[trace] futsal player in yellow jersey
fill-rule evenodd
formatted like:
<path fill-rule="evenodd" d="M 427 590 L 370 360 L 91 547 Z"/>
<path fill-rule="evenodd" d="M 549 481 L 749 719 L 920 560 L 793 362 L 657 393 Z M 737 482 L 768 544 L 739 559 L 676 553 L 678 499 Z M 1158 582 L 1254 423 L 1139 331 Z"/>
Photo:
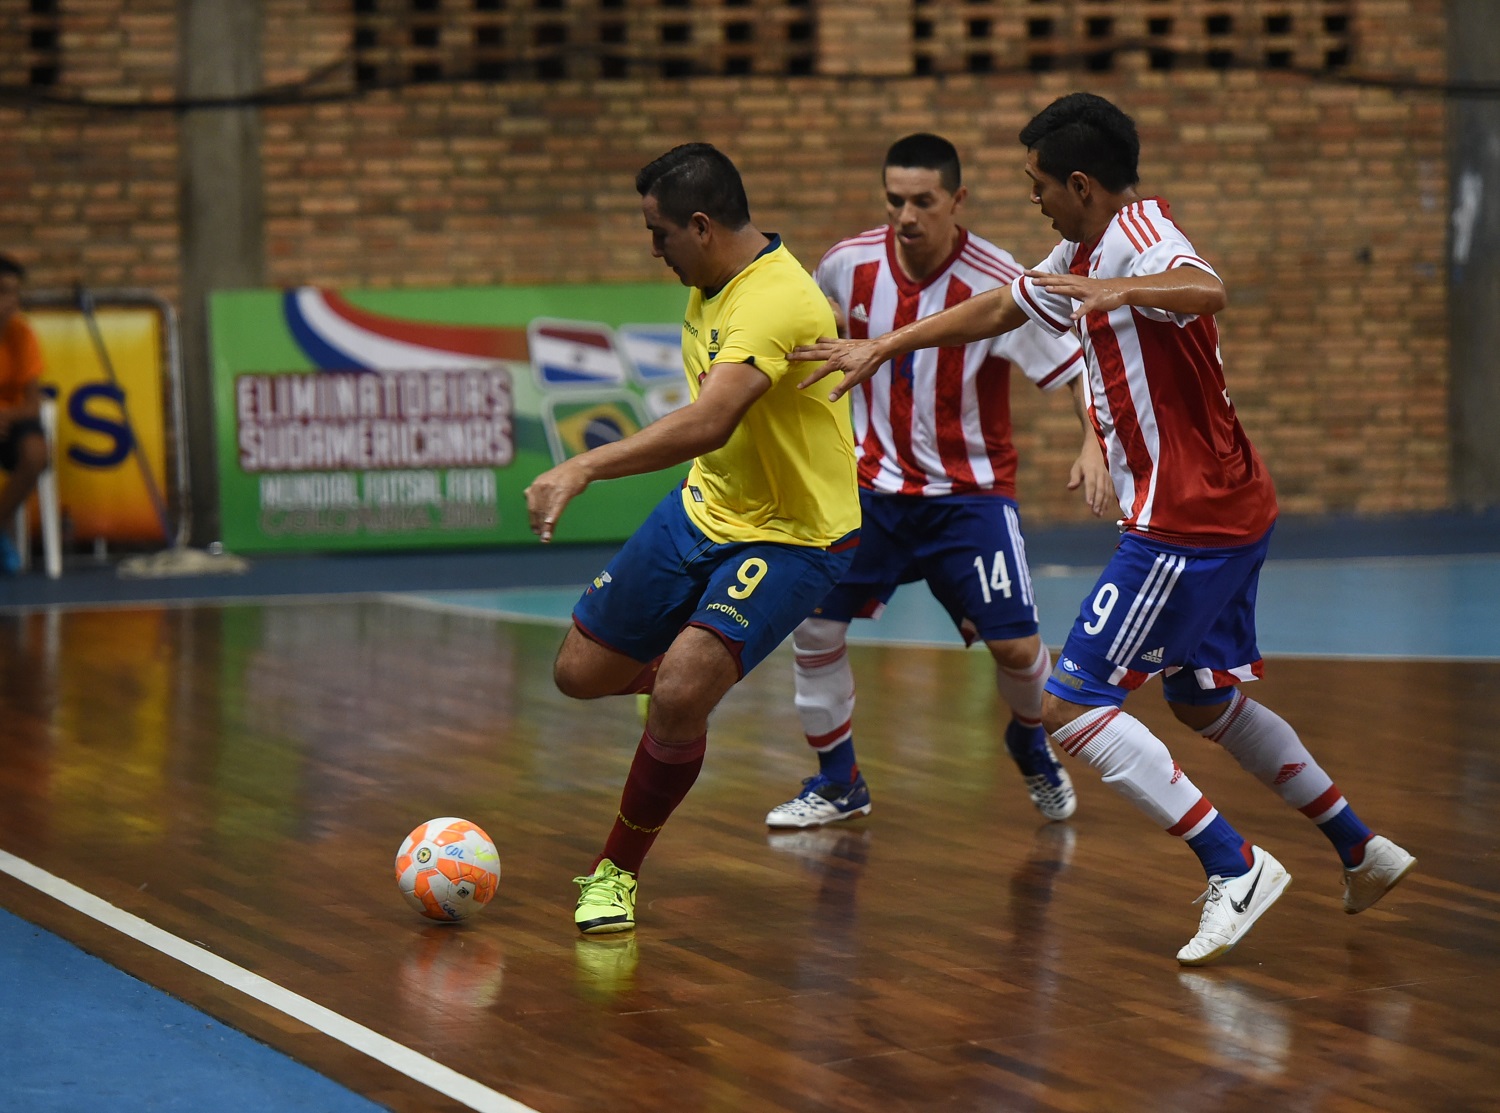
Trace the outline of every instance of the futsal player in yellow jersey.
<path fill-rule="evenodd" d="M 792 631 L 845 573 L 857 543 L 860 511 L 847 401 L 797 389 L 813 366 L 788 361 L 787 352 L 836 332 L 831 310 L 818 286 L 778 239 L 754 228 L 740 175 L 728 158 L 708 144 L 677 146 L 642 169 L 635 180 L 654 251 L 691 290 L 683 328 L 683 349 L 692 402 L 628 438 L 587 451 L 540 475 L 526 491 L 532 530 L 549 542 L 564 506 L 592 481 L 654 471 L 693 459 L 687 482 L 664 499 L 581 597 L 553 673 L 559 691 L 579 699 L 650 691 L 649 712 L 612 828 L 590 874 L 575 879 L 582 888 L 574 921 L 584 934 L 618 933 L 635 927 L 637 873 L 658 832 L 694 783 L 704 760 L 708 716 L 726 693 Z"/>
<path fill-rule="evenodd" d="M 860 520 L 854 458 L 847 406 L 807 406 L 784 354 L 797 344 L 793 338 L 836 327 L 828 302 L 792 253 L 774 235 L 753 261 L 712 296 L 697 287 L 690 294 L 683 329 L 683 354 L 692 398 L 697 399 L 706 375 L 717 365 L 741 364 L 754 368 L 770 380 L 770 389 L 748 410 L 723 447 L 698 455 L 682 493 L 683 504 L 694 524 L 717 541 L 769 541 L 822 547 L 858 528 Z"/>

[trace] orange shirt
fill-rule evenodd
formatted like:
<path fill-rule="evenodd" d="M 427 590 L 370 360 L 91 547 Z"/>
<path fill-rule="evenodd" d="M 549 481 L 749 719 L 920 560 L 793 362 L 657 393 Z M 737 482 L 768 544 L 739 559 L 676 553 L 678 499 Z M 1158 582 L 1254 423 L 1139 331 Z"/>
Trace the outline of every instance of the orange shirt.
<path fill-rule="evenodd" d="M 31 326 L 18 314 L 14 314 L 0 332 L 0 407 L 8 408 L 20 405 L 25 399 L 25 389 L 28 384 L 38 381 L 44 373 L 44 363 L 40 347 Z"/>

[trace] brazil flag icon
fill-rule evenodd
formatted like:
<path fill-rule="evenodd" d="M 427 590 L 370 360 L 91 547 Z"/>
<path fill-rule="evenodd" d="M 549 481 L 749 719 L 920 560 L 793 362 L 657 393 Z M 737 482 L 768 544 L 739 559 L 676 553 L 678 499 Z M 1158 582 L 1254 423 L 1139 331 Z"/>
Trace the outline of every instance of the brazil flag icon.
<path fill-rule="evenodd" d="M 634 395 L 620 394 L 606 398 L 553 400 L 549 408 L 548 431 L 556 463 L 604 444 L 622 439 L 640 430 L 645 423 Z"/>

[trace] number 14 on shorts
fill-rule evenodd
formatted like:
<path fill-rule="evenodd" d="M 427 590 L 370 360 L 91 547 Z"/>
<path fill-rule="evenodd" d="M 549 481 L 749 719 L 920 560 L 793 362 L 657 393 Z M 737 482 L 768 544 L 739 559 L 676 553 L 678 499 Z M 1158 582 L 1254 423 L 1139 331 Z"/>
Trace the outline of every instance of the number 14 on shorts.
<path fill-rule="evenodd" d="M 984 555 L 977 555 L 973 560 L 985 604 L 991 603 L 996 593 L 1007 599 L 1012 598 L 1012 583 L 1004 550 L 997 550 L 987 569 Z"/>

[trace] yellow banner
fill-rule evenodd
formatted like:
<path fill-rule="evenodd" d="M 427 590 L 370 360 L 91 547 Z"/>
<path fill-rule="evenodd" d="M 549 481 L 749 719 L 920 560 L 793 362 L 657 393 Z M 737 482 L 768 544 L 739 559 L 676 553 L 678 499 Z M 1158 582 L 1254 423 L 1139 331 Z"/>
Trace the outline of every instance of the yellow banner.
<path fill-rule="evenodd" d="M 74 309 L 37 309 L 27 313 L 47 363 L 43 383 L 56 388 L 59 411 L 57 457 L 60 503 L 75 539 L 133 543 L 166 541 L 132 442 L 132 431 L 159 491 L 166 497 L 166 406 L 161 314 L 152 308 L 98 308 L 94 314 L 118 384 L 112 384 L 94 344 L 84 314 Z"/>

